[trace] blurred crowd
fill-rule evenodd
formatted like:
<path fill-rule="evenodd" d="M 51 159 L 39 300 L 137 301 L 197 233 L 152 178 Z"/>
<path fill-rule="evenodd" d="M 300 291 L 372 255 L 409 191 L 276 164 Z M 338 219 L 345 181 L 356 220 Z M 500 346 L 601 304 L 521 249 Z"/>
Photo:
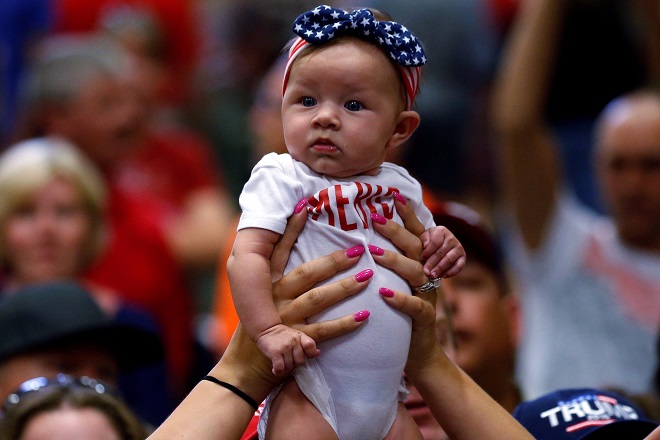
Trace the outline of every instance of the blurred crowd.
<path fill-rule="evenodd" d="M 0 330 L 0 401 L 26 380 L 59 373 L 93 376 L 114 386 L 143 422 L 156 427 L 221 356 L 237 323 L 225 270 L 239 215 L 238 196 L 255 163 L 267 152 L 286 153 L 280 118 L 283 48 L 291 37 L 292 19 L 319 3 L 306 0 L 1 0 L 0 5 Z M 388 160 L 403 165 L 422 183 L 439 224 L 447 211 L 446 202 L 464 205 L 450 218 L 479 219 L 478 237 L 465 236 L 467 254 L 492 272 L 487 280 L 468 265 L 463 275 L 447 281 L 447 305 L 457 324 L 438 337 L 453 347 L 456 362 L 510 412 L 520 401 L 565 387 L 607 387 L 629 395 L 658 420 L 658 332 L 660 328 L 660 7 L 654 0 L 366 0 L 357 5 L 344 0 L 326 3 L 336 7 L 365 6 L 377 8 L 413 29 L 424 44 L 428 58 L 416 107 L 423 121 L 413 137 Z M 37 329 L 34 339 L 15 329 L 17 310 Z M 43 372 L 36 367 L 47 361 L 26 359 L 43 351 L 59 361 Z M 82 356 L 94 348 L 97 369 L 88 370 Z M 476 300 L 462 292 L 480 288 L 489 295 Z M 98 314 L 93 322 L 77 323 L 85 313 Z M 615 131 L 628 118 L 639 125 Z M 120 351 L 136 364 L 113 358 Z M 443 437 L 431 428 L 426 440 Z M 61 299 L 45 301 L 46 290 Z M 119 328 L 128 332 L 117 346 Z"/>

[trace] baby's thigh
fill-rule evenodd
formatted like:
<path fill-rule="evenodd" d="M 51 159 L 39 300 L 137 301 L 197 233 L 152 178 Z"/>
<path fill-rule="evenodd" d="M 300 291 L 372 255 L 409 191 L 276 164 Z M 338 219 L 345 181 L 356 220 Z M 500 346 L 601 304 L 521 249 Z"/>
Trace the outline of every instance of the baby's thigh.
<path fill-rule="evenodd" d="M 384 440 L 406 439 L 417 440 L 423 440 L 420 430 L 403 404 L 399 402 L 395 419 L 389 431 Z"/>
<path fill-rule="evenodd" d="M 339 440 L 334 430 L 318 410 L 301 391 L 294 380 L 290 379 L 282 389 L 272 403 L 270 408 L 266 430 L 266 440 L 307 440 L 311 439 L 328 440 Z"/>

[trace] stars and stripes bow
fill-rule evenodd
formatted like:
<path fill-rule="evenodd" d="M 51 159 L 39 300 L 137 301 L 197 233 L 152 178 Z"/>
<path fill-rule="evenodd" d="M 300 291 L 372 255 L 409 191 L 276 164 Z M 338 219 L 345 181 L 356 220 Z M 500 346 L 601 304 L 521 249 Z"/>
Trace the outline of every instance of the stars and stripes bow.
<path fill-rule="evenodd" d="M 293 31 L 298 37 L 290 47 L 283 88 L 285 90 L 291 64 L 299 52 L 310 45 L 321 45 L 342 34 L 351 34 L 372 41 L 383 48 L 386 53 L 398 64 L 407 92 L 407 105 L 410 110 L 419 86 L 421 66 L 426 63 L 426 56 L 420 41 L 404 26 L 392 21 L 380 21 L 375 18 L 371 10 L 363 8 L 349 12 L 325 5 L 321 5 L 300 15 L 293 23 Z"/>

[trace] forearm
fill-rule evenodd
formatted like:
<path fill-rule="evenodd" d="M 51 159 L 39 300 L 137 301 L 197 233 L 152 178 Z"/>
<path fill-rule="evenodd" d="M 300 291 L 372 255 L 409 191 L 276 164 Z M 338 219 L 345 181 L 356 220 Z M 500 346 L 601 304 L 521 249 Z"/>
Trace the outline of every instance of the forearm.
<path fill-rule="evenodd" d="M 255 411 L 238 396 L 229 390 L 207 381 L 200 381 L 176 409 L 154 433 L 147 438 L 151 440 L 168 440 L 176 438 L 182 440 L 195 440 L 240 439 Z"/>
<path fill-rule="evenodd" d="M 430 411 L 443 428 L 450 438 L 455 440 L 468 439 L 504 439 L 512 440 L 533 438 L 507 411 L 498 404 L 465 373 L 449 360 L 438 346 L 429 360 L 424 366 L 414 371 L 407 371 L 409 379 L 413 382 L 429 407 Z"/>
<path fill-rule="evenodd" d="M 567 7 L 567 0 L 530 0 L 521 3 L 521 8 L 507 41 L 494 85 L 493 104 L 491 117 L 495 130 L 501 133 L 513 133 L 533 128 L 534 124 L 542 123 L 545 101 L 555 60 L 562 20 Z"/>
<path fill-rule="evenodd" d="M 260 255 L 253 253 L 247 253 L 239 255 L 231 255 L 227 266 L 233 300 L 238 316 L 249 336 L 254 340 L 265 330 L 282 322 L 273 302 L 271 278 L 269 261 Z"/>
<path fill-rule="evenodd" d="M 243 399 L 231 391 L 208 381 L 200 381 L 168 418 L 148 439 L 152 440 L 169 439 L 193 440 L 240 439 L 255 410 Z M 227 350 L 216 366 L 209 372 L 210 376 L 233 385 L 251 397 L 255 402 L 261 402 L 279 381 L 268 374 L 269 362 L 257 349 L 240 324 Z"/>
<path fill-rule="evenodd" d="M 555 143 L 544 117 L 545 102 L 554 61 L 556 48 L 562 21 L 568 4 L 568 0 L 530 0 L 524 2 L 506 46 L 494 87 L 492 114 L 492 123 L 497 138 L 502 195 L 509 210 L 513 213 L 526 245 L 532 249 L 542 244 L 548 222 L 554 210 L 558 189 L 561 184 L 561 168 Z"/>

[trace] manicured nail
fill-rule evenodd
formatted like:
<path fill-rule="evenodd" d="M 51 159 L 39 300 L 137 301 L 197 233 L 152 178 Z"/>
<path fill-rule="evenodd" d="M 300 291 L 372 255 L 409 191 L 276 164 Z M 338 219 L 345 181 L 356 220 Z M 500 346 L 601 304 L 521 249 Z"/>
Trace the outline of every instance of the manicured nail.
<path fill-rule="evenodd" d="M 398 201 L 404 205 L 408 204 L 407 203 L 407 200 L 399 193 L 398 192 L 394 192 L 393 195 L 394 198 Z"/>
<path fill-rule="evenodd" d="M 306 205 L 308 200 L 304 199 L 300 201 L 299 201 L 294 210 L 295 215 L 296 214 L 301 212 Z"/>
<path fill-rule="evenodd" d="M 358 312 L 354 315 L 354 319 L 356 322 L 360 322 L 365 320 L 370 316 L 370 312 L 366 310 L 361 310 L 363 311 Z"/>
<path fill-rule="evenodd" d="M 383 287 L 382 286 L 379 290 L 379 292 L 382 296 L 389 297 L 393 297 L 394 295 L 394 291 L 391 290 L 391 289 Z"/>
<path fill-rule="evenodd" d="M 368 245 L 369 252 L 373 255 L 378 255 L 376 256 L 384 255 L 384 250 L 381 248 L 374 245 Z"/>
<path fill-rule="evenodd" d="M 385 224 L 387 220 L 386 219 L 385 217 L 377 213 L 372 213 L 371 215 L 371 219 L 375 222 L 381 224 Z"/>
<path fill-rule="evenodd" d="M 355 280 L 359 282 L 363 282 L 371 278 L 374 274 L 373 270 L 369 269 L 365 269 L 354 276 Z"/>
<path fill-rule="evenodd" d="M 349 258 L 353 258 L 359 256 L 363 254 L 365 250 L 364 246 L 360 245 L 347 249 L 345 253 Z"/>

